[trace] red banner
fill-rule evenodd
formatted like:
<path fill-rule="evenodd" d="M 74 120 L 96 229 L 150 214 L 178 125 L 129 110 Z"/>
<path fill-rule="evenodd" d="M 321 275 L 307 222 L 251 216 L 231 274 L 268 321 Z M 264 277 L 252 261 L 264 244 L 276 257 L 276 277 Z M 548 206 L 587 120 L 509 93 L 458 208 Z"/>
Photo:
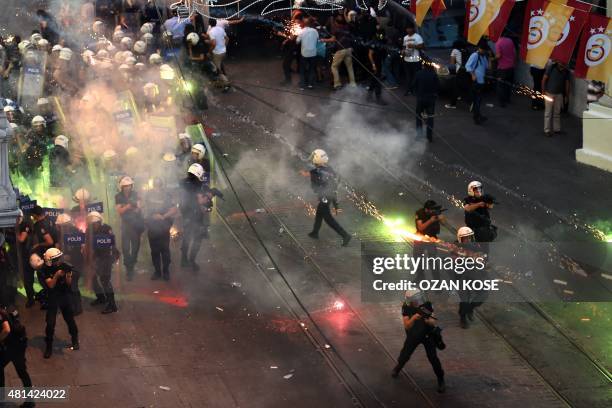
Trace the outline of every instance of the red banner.
<path fill-rule="evenodd" d="M 497 42 L 501 36 L 509 18 L 515 3 L 515 0 L 504 0 L 498 13 L 494 17 L 488 28 L 488 36 L 493 42 Z"/>
<path fill-rule="evenodd" d="M 431 7 L 432 13 L 435 19 L 436 18 L 440 15 L 440 14 L 446 10 L 446 6 L 444 0 L 434 0 Z"/>
<path fill-rule="evenodd" d="M 612 45 L 612 19 L 601 15 L 590 14 L 584 28 L 579 51 L 577 57 L 575 71 L 575 76 L 581 78 L 606 82 L 612 74 L 612 58 L 610 56 Z"/>
<path fill-rule="evenodd" d="M 570 60 L 582 29 L 588 18 L 589 13 L 591 9 L 591 5 L 576 1 L 577 0 L 553 0 L 553 2 L 561 3 L 574 8 L 573 12 L 565 26 L 561 34 L 556 46 L 551 55 L 551 59 L 567 64 Z"/>

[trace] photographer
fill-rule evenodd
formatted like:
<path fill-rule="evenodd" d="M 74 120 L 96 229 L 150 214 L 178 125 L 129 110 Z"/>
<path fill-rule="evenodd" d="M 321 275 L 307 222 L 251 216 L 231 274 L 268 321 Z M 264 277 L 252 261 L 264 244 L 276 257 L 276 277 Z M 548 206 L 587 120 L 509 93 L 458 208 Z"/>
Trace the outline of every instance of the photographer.
<path fill-rule="evenodd" d="M 440 224 L 445 219 L 441 212 L 446 211 L 433 200 L 427 200 L 422 208 L 416 211 L 415 216 L 415 224 L 417 233 L 437 239 L 440 232 Z M 413 248 L 413 257 L 418 257 L 423 256 L 432 258 L 437 256 L 437 249 L 435 244 L 427 242 L 414 241 Z M 423 280 L 423 272 L 420 268 L 417 272 L 417 281 Z M 439 279 L 439 271 L 434 269 L 432 272 L 434 279 Z"/>
<path fill-rule="evenodd" d="M 411 302 L 407 299 L 403 304 L 402 309 L 403 322 L 406 333 L 406 339 L 402 349 L 398 358 L 398 362 L 392 371 L 392 377 L 397 378 L 400 372 L 420 343 L 425 349 L 427 357 L 433 369 L 438 381 L 438 392 L 442 393 L 445 392 L 444 372 L 437 354 L 437 348 L 443 350 L 446 346 L 443 341 L 441 335 L 441 329 L 436 326 L 436 319 L 433 315 L 433 307 L 431 302 L 426 302 L 419 306 L 416 306 L 416 302 Z"/>
<path fill-rule="evenodd" d="M 67 325 L 72 341 L 71 350 L 79 350 L 78 329 L 75 322 L 71 296 L 72 274 L 72 266 L 62 261 L 63 252 L 56 248 L 50 248 L 45 252 L 44 257 L 45 264 L 42 269 L 42 271 L 48 291 L 48 307 L 46 315 L 46 321 L 45 338 L 46 346 L 44 358 L 51 358 L 54 333 L 58 309 L 60 310 Z"/>
<path fill-rule="evenodd" d="M 489 210 L 492 209 L 497 202 L 493 196 L 483 193 L 482 183 L 478 181 L 471 181 L 468 186 L 468 196 L 464 200 L 465 222 L 466 226 L 472 229 L 474 232 L 476 242 L 493 242 L 497 236 L 497 227 L 492 225 Z"/>

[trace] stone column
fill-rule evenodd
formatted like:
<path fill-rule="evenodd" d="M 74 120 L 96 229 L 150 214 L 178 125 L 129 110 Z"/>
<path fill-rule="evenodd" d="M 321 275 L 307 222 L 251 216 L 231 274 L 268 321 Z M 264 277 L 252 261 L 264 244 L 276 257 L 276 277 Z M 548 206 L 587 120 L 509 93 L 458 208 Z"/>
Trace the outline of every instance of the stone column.
<path fill-rule="evenodd" d="M 6 118 L 3 108 L 5 104 L 3 99 L 0 99 L 0 228 L 15 227 L 17 217 L 19 213 L 18 211 L 17 198 L 10 180 L 8 157 L 8 144 L 13 135 L 13 133 Z"/>

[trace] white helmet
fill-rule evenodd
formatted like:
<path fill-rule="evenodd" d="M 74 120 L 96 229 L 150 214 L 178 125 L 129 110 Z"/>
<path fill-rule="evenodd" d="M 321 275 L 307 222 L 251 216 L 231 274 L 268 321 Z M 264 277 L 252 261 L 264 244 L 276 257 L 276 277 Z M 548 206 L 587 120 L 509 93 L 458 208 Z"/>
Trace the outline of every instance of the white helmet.
<path fill-rule="evenodd" d="M 187 133 L 181 133 L 178 135 L 179 139 L 179 140 L 186 139 L 187 139 L 191 140 L 191 136 Z"/>
<path fill-rule="evenodd" d="M 459 243 L 464 242 L 462 238 L 472 238 L 473 240 L 474 234 L 474 233 L 472 229 L 466 226 L 462 226 L 464 227 L 459 228 L 457 232 L 457 240 Z"/>
<path fill-rule="evenodd" d="M 78 202 L 82 201 L 86 202 L 90 200 L 90 195 L 89 191 L 83 188 L 79 188 L 74 194 L 73 197 L 73 201 Z"/>
<path fill-rule="evenodd" d="M 136 53 L 140 54 L 144 54 L 146 50 L 147 45 L 146 44 L 144 41 L 136 41 L 133 48 Z"/>
<path fill-rule="evenodd" d="M 155 53 L 154 53 L 150 55 L 149 59 L 149 63 L 152 65 L 158 65 L 162 64 L 163 60 L 161 56 L 159 54 Z"/>
<path fill-rule="evenodd" d="M 35 270 L 40 270 L 44 264 L 44 261 L 38 254 L 34 253 L 30 256 L 29 260 L 30 266 Z"/>
<path fill-rule="evenodd" d="M 106 50 L 111 54 L 112 54 L 116 53 L 117 49 L 117 47 L 111 43 L 108 43 Z"/>
<path fill-rule="evenodd" d="M 193 145 L 191 149 L 191 153 L 195 153 L 197 154 L 197 158 L 198 160 L 202 160 L 205 156 L 206 152 L 206 150 L 205 146 L 199 143 L 194 145 Z"/>
<path fill-rule="evenodd" d="M 90 223 L 103 222 L 103 218 L 101 214 L 99 212 L 95 211 L 92 211 L 87 214 L 86 219 L 87 223 L 92 224 Z"/>
<path fill-rule="evenodd" d="M 39 33 L 33 33 L 30 38 L 30 42 L 33 44 L 37 44 L 39 41 L 43 39 L 42 35 Z"/>
<path fill-rule="evenodd" d="M 121 42 L 125 35 L 121 29 L 117 30 L 115 30 L 112 37 L 114 42 L 118 43 Z"/>
<path fill-rule="evenodd" d="M 121 188 L 128 186 L 133 186 L 134 184 L 134 182 L 132 178 L 128 176 L 123 176 L 120 181 L 119 186 Z"/>
<path fill-rule="evenodd" d="M 150 33 L 146 33 L 142 35 L 142 41 L 143 41 L 147 44 L 152 44 L 154 39 L 154 38 L 153 34 Z"/>
<path fill-rule="evenodd" d="M 310 161 L 315 165 L 324 165 L 328 163 L 329 159 L 328 155 L 327 154 L 324 150 L 320 149 L 316 149 L 311 153 L 310 157 Z"/>
<path fill-rule="evenodd" d="M 469 197 L 470 196 L 474 196 L 474 189 L 480 189 L 482 192 L 482 183 L 478 181 L 473 181 L 468 184 L 468 188 L 467 188 Z"/>
<path fill-rule="evenodd" d="M 131 67 L 132 66 L 134 66 L 137 62 L 136 58 L 132 56 L 127 56 L 125 59 L 125 64 L 126 64 Z"/>
<path fill-rule="evenodd" d="M 143 34 L 151 34 L 153 31 L 154 27 L 153 23 L 147 22 L 141 26 L 140 32 Z"/>
<path fill-rule="evenodd" d="M 82 55 L 83 62 L 88 64 L 89 63 L 91 59 L 95 54 L 93 51 L 89 50 L 85 50 L 81 55 Z"/>
<path fill-rule="evenodd" d="M 130 70 L 130 66 L 129 65 L 124 63 L 125 64 L 122 64 L 118 67 L 119 71 L 128 71 Z"/>
<path fill-rule="evenodd" d="M 129 37 L 123 37 L 121 40 L 121 44 L 129 49 L 133 48 L 132 47 L 133 42 L 131 38 Z"/>
<path fill-rule="evenodd" d="M 173 162 L 176 160 L 176 156 L 172 152 L 168 152 L 164 154 L 162 158 L 164 162 Z"/>
<path fill-rule="evenodd" d="M 66 149 L 68 148 L 68 144 L 69 140 L 66 136 L 62 135 L 58 135 L 54 140 L 54 144 L 60 146 L 61 146 Z"/>
<path fill-rule="evenodd" d="M 174 70 L 171 66 L 167 64 L 164 64 L 160 66 L 160 78 L 166 80 L 172 80 L 175 78 L 175 74 Z"/>
<path fill-rule="evenodd" d="M 188 169 L 188 173 L 189 173 L 195 176 L 201 181 L 205 180 L 204 179 L 205 172 L 203 168 L 200 164 L 196 163 L 193 163 Z"/>
<path fill-rule="evenodd" d="M 32 46 L 31 42 L 27 40 L 23 40 L 18 44 L 18 48 L 21 54 L 24 54 L 26 50 Z"/>
<path fill-rule="evenodd" d="M 5 113 L 8 112 L 14 112 L 15 110 L 14 106 L 10 105 L 8 105 L 4 107 L 3 110 Z"/>
<path fill-rule="evenodd" d="M 109 53 L 106 49 L 102 49 L 97 52 L 96 57 L 99 59 L 107 59 L 110 57 Z"/>
<path fill-rule="evenodd" d="M 59 44 L 57 44 L 53 46 L 51 50 L 53 52 L 59 52 L 64 48 Z"/>
<path fill-rule="evenodd" d="M 109 160 L 114 159 L 112 158 L 116 157 L 116 153 L 114 150 L 110 149 L 103 152 L 103 159 L 108 161 Z"/>
<path fill-rule="evenodd" d="M 37 115 L 32 119 L 31 124 L 33 127 L 42 126 L 42 127 L 46 126 L 46 121 L 43 116 Z"/>
<path fill-rule="evenodd" d="M 137 148 L 133 146 L 127 148 L 125 152 L 125 156 L 128 157 L 137 155 L 139 152 L 138 148 Z"/>
<path fill-rule="evenodd" d="M 64 225 L 69 223 L 73 220 L 72 219 L 69 214 L 65 213 L 62 213 L 58 215 L 58 216 L 55 223 L 57 225 Z"/>
<path fill-rule="evenodd" d="M 38 106 L 49 104 L 49 102 L 48 98 L 42 97 L 40 98 L 38 98 L 37 103 Z"/>
<path fill-rule="evenodd" d="M 47 40 L 43 38 L 36 43 L 36 46 L 41 50 L 45 50 L 45 52 L 48 48 L 49 44 L 48 40 Z"/>
<path fill-rule="evenodd" d="M 197 33 L 193 32 L 191 33 L 189 33 L 186 38 L 189 43 L 194 46 L 198 44 L 199 40 L 199 36 Z"/>
<path fill-rule="evenodd" d="M 53 260 L 60 258 L 63 254 L 61 250 L 57 248 L 52 247 L 52 248 L 47 249 L 44 254 L 44 259 L 45 263 L 47 266 L 51 266 Z"/>
<path fill-rule="evenodd" d="M 139 71 L 144 71 L 146 69 L 146 65 L 144 63 L 138 62 L 133 66 Z"/>
<path fill-rule="evenodd" d="M 102 21 L 98 20 L 94 22 L 92 27 L 93 31 L 94 32 L 99 34 L 103 31 L 104 27 L 104 23 Z"/>
<path fill-rule="evenodd" d="M 146 97 L 152 98 L 158 95 L 159 93 L 159 89 L 156 83 L 148 82 L 143 87 L 143 91 Z"/>
<path fill-rule="evenodd" d="M 63 48 L 62 48 L 59 55 L 59 59 L 66 61 L 70 61 L 72 58 L 72 54 L 73 54 L 71 49 L 65 47 Z"/>

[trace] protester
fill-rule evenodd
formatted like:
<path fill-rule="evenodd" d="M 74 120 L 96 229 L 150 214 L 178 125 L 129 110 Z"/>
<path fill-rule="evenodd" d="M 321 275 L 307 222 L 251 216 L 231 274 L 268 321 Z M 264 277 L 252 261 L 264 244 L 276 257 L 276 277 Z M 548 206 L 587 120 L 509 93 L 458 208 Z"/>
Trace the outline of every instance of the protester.
<path fill-rule="evenodd" d="M 486 72 L 490 67 L 490 62 L 488 57 L 489 49 L 487 42 L 483 39 L 481 39 L 478 44 L 478 49 L 471 54 L 466 64 L 466 71 L 471 75 L 472 83 L 472 107 L 471 107 L 474 123 L 480 125 L 488 119 L 481 114 L 482 93 L 484 89 Z"/>
<path fill-rule="evenodd" d="M 312 89 L 314 84 L 316 69 L 317 43 L 319 39 L 319 34 L 313 27 L 313 23 L 312 19 L 308 18 L 304 20 L 304 27 L 295 40 L 300 46 L 301 59 L 300 62 L 300 89 L 304 91 L 304 88 Z"/>
<path fill-rule="evenodd" d="M 544 135 L 550 137 L 554 134 L 561 134 L 561 123 L 560 116 L 562 108 L 564 102 L 567 102 L 569 96 L 570 80 L 570 73 L 565 64 L 554 60 L 546 69 L 542 81 L 542 87 L 544 94 L 545 105 L 544 122 Z"/>
<path fill-rule="evenodd" d="M 504 31 L 504 33 L 495 44 L 495 56 L 497 64 L 497 89 L 498 99 L 501 107 L 505 107 L 509 103 L 512 90 L 512 86 L 514 81 L 514 72 L 516 61 L 516 52 L 514 42 L 508 37 L 508 33 Z"/>
<path fill-rule="evenodd" d="M 405 64 L 407 88 L 405 95 L 409 95 L 413 93 L 414 78 L 418 70 L 421 69 L 421 50 L 424 49 L 424 41 L 420 34 L 416 33 L 414 23 L 410 23 L 405 27 L 406 35 L 403 39 L 403 49 L 402 53 Z"/>

